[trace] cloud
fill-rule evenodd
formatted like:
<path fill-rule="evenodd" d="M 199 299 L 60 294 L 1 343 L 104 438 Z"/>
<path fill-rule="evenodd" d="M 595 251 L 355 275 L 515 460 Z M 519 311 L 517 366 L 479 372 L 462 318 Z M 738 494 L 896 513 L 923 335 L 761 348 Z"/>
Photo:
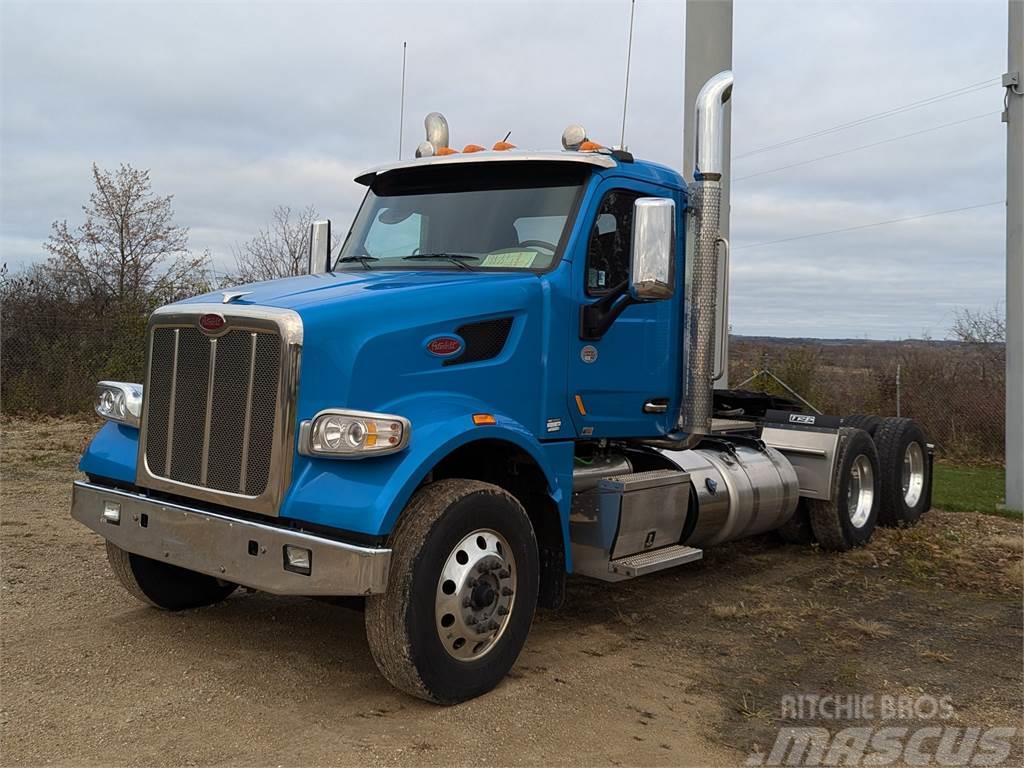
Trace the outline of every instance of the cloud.
<path fill-rule="evenodd" d="M 623 1 L 597 3 L 109 3 L 3 3 L 0 27 L 0 243 L 4 260 L 16 265 L 38 259 L 53 219 L 77 220 L 90 188 L 89 165 L 150 167 L 155 192 L 174 195 L 178 222 L 189 227 L 192 248 L 210 250 L 221 268 L 231 265 L 231 246 L 252 236 L 278 205 L 313 206 L 345 227 L 364 191 L 351 180 L 361 170 L 397 156 L 401 41 L 410 41 L 403 149 L 407 156 L 421 138 L 423 114 L 439 108 L 451 123 L 453 144 L 488 143 L 512 131 L 512 141 L 523 147 L 556 148 L 564 125 L 579 121 L 606 144 L 618 141 L 629 6 Z M 732 326 L 745 334 L 899 337 L 929 331 L 942 336 L 956 306 L 990 307 L 1003 296 L 1003 208 L 996 207 L 758 248 L 749 244 L 1003 199 L 1005 128 L 992 117 L 734 183 L 732 205 Z M 1005 1 L 903 3 L 735 1 L 734 156 L 979 81 L 992 80 L 991 87 L 839 132 L 735 160 L 734 177 L 763 171 L 1002 108 L 996 78 L 1005 67 Z M 682 165 L 683 3 L 638 1 L 626 141 L 638 156 L 677 167 Z"/>

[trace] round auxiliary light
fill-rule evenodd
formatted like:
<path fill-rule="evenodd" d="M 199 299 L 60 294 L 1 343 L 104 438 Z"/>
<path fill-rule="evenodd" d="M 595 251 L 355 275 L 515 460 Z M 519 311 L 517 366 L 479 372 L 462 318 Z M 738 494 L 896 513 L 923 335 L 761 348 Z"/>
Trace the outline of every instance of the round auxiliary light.
<path fill-rule="evenodd" d="M 568 151 L 576 151 L 587 140 L 586 131 L 583 126 L 576 124 L 570 124 L 563 132 L 561 141 L 564 149 Z"/>

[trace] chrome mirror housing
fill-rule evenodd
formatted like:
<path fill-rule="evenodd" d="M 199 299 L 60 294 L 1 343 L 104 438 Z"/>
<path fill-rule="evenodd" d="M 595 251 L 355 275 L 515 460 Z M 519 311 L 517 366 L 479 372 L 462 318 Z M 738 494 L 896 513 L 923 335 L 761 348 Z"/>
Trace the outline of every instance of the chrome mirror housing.
<path fill-rule="evenodd" d="M 311 226 L 310 237 L 310 244 L 308 274 L 320 274 L 328 271 L 329 267 L 331 231 L 331 225 L 329 220 L 315 221 Z"/>
<path fill-rule="evenodd" d="M 671 298 L 674 292 L 675 278 L 674 247 L 675 231 L 675 202 L 670 198 L 640 198 L 634 203 L 633 236 L 629 282 L 629 291 L 632 298 L 638 301 L 653 301 Z"/>

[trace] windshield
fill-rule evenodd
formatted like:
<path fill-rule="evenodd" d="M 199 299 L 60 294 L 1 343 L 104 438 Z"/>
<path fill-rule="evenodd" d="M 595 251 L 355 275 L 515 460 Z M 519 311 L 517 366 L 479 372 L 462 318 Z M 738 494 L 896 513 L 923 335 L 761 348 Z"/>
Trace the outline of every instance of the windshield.
<path fill-rule="evenodd" d="M 333 265 L 336 270 L 393 269 L 547 270 L 558 262 L 585 173 L 574 167 L 518 161 L 457 168 L 421 168 L 387 174 L 373 184 Z"/>

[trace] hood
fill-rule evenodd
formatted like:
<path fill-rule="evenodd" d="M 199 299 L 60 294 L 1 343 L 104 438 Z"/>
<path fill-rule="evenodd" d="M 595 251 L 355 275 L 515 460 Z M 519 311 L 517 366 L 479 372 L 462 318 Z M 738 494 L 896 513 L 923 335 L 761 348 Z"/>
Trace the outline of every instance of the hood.
<path fill-rule="evenodd" d="M 533 273 L 452 271 L 446 270 L 330 272 L 235 287 L 229 292 L 250 292 L 231 302 L 230 306 L 267 306 L 294 310 L 304 322 L 299 382 L 299 418 L 307 418 L 323 408 L 338 407 L 387 412 L 402 398 L 431 391 L 456 392 L 482 400 L 531 424 L 537 421 L 535 401 L 540 399 L 538 377 L 545 316 L 542 279 Z M 465 364 L 430 353 L 427 345 L 438 336 L 459 338 L 467 356 Z M 220 291 L 182 303 L 223 303 Z M 524 382 L 506 397 L 497 397 L 509 381 Z M 487 329 L 501 328 L 500 344 Z"/>
<path fill-rule="evenodd" d="M 537 277 L 531 273 L 472 272 L 460 270 L 432 270 L 417 271 L 374 271 L 325 273 L 292 277 L 232 287 L 229 292 L 246 292 L 244 296 L 231 302 L 235 306 L 256 305 L 292 309 L 304 315 L 307 310 L 348 300 L 412 298 L 408 295 L 424 291 L 423 299 L 430 302 L 434 289 L 449 287 L 459 293 L 468 290 L 489 293 L 493 290 L 501 291 L 516 283 L 529 284 L 537 282 Z M 222 303 L 224 291 L 216 291 L 184 300 L 179 303 Z"/>

